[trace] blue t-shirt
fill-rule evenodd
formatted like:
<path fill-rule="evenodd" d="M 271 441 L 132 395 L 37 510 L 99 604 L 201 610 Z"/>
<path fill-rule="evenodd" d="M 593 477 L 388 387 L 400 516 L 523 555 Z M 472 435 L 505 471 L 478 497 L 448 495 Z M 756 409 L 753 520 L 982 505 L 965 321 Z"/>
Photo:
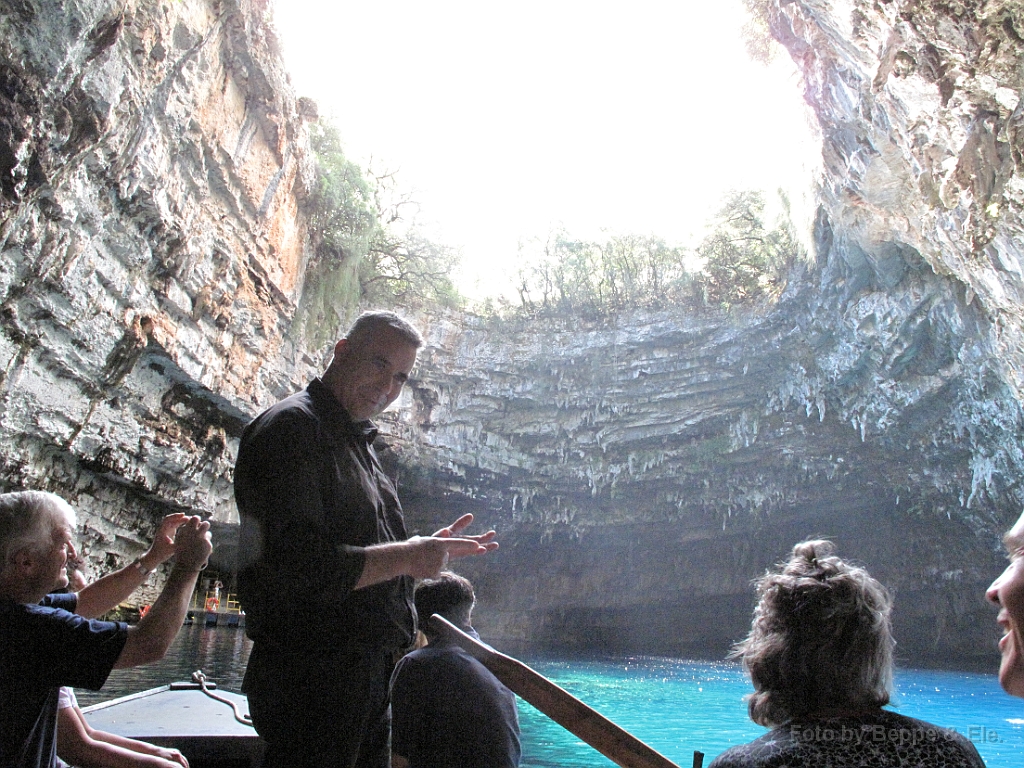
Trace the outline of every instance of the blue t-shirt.
<path fill-rule="evenodd" d="M 101 688 L 125 645 L 128 629 L 125 623 L 90 620 L 72 613 L 77 604 L 77 596 L 71 593 L 50 595 L 37 605 L 28 605 L 0 600 L 0 768 L 47 768 L 54 765 L 58 691 L 61 685 L 97 690 Z"/>
<path fill-rule="evenodd" d="M 411 652 L 399 661 L 392 679 L 392 752 L 405 757 L 413 768 L 515 768 L 519 765 L 521 753 L 519 724 L 515 696 L 484 665 L 457 646 L 436 638 L 427 647 Z"/>

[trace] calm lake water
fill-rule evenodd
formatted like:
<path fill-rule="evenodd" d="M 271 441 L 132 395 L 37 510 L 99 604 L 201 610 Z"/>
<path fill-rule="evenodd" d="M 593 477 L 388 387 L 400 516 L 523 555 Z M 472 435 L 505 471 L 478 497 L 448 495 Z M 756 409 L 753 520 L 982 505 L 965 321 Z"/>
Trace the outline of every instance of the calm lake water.
<path fill-rule="evenodd" d="M 633 657 L 574 660 L 522 657 L 522 660 L 683 768 L 691 767 L 694 749 L 705 753 L 705 766 L 725 748 L 757 737 L 766 731 L 748 720 L 743 698 L 751 689 L 738 664 L 694 661 L 652 657 Z M 990 768 L 1018 766 L 1024 750 L 1024 701 L 1004 694 L 994 675 L 904 669 L 897 672 L 894 710 L 957 730 L 972 740 Z M 187 679 L 198 668 L 223 689 L 238 691 L 251 645 L 241 630 L 193 625 L 184 627 L 167 657 L 159 663 L 131 670 L 114 670 L 102 692 L 77 691 L 82 706 L 174 681 Z M 588 768 L 615 764 L 520 700 L 524 768 Z"/>

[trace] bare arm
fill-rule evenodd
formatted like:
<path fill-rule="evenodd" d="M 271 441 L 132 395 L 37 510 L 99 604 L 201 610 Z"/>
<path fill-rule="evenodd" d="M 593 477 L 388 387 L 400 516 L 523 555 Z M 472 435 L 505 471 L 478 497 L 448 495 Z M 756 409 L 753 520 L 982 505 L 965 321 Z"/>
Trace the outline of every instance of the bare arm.
<path fill-rule="evenodd" d="M 95 618 L 113 609 L 132 594 L 146 579 L 147 574 L 175 554 L 174 538 L 177 530 L 189 516 L 182 513 L 175 513 L 164 517 L 152 545 L 139 560 L 148 573 L 144 573 L 132 565 L 109 574 L 83 587 L 78 594 L 77 613 L 88 618 Z"/>
<path fill-rule="evenodd" d="M 127 668 L 157 660 L 163 657 L 183 623 L 197 578 L 212 552 L 212 546 L 208 523 L 197 517 L 189 517 L 179 528 L 175 537 L 176 561 L 161 593 L 148 612 L 137 625 L 129 628 L 127 640 L 114 668 Z"/>
<path fill-rule="evenodd" d="M 57 754 L 66 762 L 79 768 L 188 768 L 188 761 L 176 750 L 163 750 L 157 746 L 92 729 L 77 706 L 58 709 Z"/>
<path fill-rule="evenodd" d="M 376 545 L 365 548 L 365 562 L 363 571 L 354 588 L 358 589 L 406 575 L 416 578 L 427 578 L 435 576 L 452 559 L 486 553 L 498 548 L 494 530 L 475 536 L 456 536 L 472 522 L 473 516 L 468 513 L 454 523 L 429 537 L 415 536 L 406 541 Z"/>

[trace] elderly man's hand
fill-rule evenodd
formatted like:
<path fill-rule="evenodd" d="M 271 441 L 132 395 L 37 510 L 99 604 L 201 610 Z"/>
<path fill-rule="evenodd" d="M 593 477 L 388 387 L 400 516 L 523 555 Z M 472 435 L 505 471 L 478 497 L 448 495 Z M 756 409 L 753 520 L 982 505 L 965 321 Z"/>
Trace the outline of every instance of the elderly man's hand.
<path fill-rule="evenodd" d="M 147 553 L 141 558 L 150 570 L 171 558 L 176 553 L 175 542 L 175 536 L 178 529 L 189 516 L 184 513 L 173 513 L 165 516 L 161 522 L 153 541 Z"/>
<path fill-rule="evenodd" d="M 203 520 L 197 516 L 190 516 L 185 519 L 177 530 L 174 538 L 176 565 L 196 571 L 201 570 L 206 564 L 213 549 L 209 522 Z"/>

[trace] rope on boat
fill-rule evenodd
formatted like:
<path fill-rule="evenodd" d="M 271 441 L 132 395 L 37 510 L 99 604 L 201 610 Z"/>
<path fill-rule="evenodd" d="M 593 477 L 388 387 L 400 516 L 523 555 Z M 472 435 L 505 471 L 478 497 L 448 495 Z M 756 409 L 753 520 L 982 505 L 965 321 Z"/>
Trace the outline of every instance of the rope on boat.
<path fill-rule="evenodd" d="M 201 689 L 208 697 L 226 704 L 232 707 L 235 719 L 242 724 L 247 726 L 254 727 L 251 719 L 251 715 L 247 713 L 242 713 L 237 703 L 229 699 L 214 693 L 207 688 L 207 678 L 201 669 L 192 673 L 191 677 L 192 681 L 200 685 Z"/>

